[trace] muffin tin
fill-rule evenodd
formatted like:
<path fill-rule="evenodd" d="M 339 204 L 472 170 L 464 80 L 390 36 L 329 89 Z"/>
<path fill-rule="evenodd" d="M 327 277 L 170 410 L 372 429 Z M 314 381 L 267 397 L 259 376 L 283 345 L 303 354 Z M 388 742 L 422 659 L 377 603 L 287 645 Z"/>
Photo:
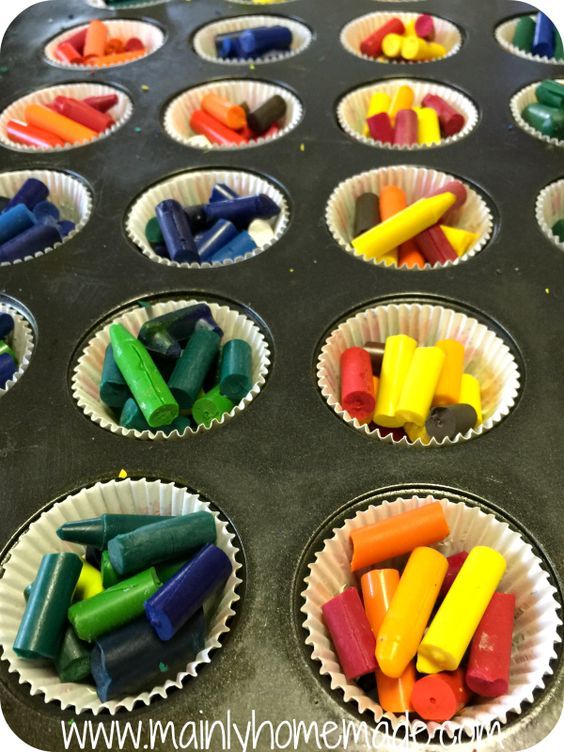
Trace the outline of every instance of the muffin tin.
<path fill-rule="evenodd" d="M 398 8 L 433 13 L 459 26 L 466 42 L 455 57 L 424 65 L 424 78 L 459 90 L 478 106 L 480 120 L 467 137 L 437 149 L 410 151 L 373 149 L 348 137 L 338 125 L 334 107 L 348 91 L 398 74 L 397 66 L 381 67 L 351 55 L 339 44 L 339 30 L 354 18 L 379 9 L 372 0 L 351 4 L 312 0 L 266 6 L 211 0 L 174 1 L 126 11 L 127 17 L 154 20 L 167 34 L 167 44 L 145 62 L 90 74 L 74 71 L 72 82 L 97 82 L 118 87 L 134 101 L 131 118 L 110 137 L 79 148 L 50 154 L 0 148 L 1 170 L 54 169 L 76 174 L 92 189 L 93 213 L 85 228 L 53 253 L 2 269 L 2 291 L 31 314 L 36 348 L 24 376 L 1 398 L 2 430 L 0 437 L 2 508 L 0 531 L 4 554 L 44 507 L 96 481 L 116 478 L 123 467 L 132 478 L 163 479 L 187 487 L 222 510 L 240 539 L 244 595 L 214 660 L 167 697 L 117 715 L 122 720 L 176 722 L 225 719 L 228 708 L 239 723 L 248 721 L 252 707 L 261 721 L 297 718 L 308 722 L 367 720 L 322 678 L 306 644 L 301 597 L 308 565 L 333 528 L 362 508 L 401 496 L 430 495 L 481 507 L 527 536 L 562 600 L 561 490 L 564 476 L 559 450 L 564 440 L 558 374 L 564 366 L 561 336 L 564 255 L 544 236 L 535 219 L 535 200 L 543 188 L 563 177 L 555 149 L 521 130 L 512 119 L 508 103 L 515 92 L 544 77 L 561 77 L 561 68 L 508 55 L 494 39 L 495 25 L 515 12 L 512 2 L 428 0 Z M 513 346 L 521 374 L 519 398 L 510 415 L 477 440 L 422 450 L 370 440 L 335 417 L 317 387 L 315 368 L 318 352 L 331 329 L 360 310 L 393 301 L 463 307 L 469 315 L 495 322 L 497 335 Z M 267 381 L 252 405 L 219 429 L 167 442 L 146 442 L 117 436 L 96 426 L 76 406 L 69 386 L 78 348 L 106 321 L 139 299 L 199 298 L 238 308 L 257 323 L 269 341 L 272 364 Z M 486 250 L 468 263 L 418 274 L 361 263 L 340 249 L 323 220 L 327 201 L 335 186 L 349 177 L 377 167 L 408 164 L 457 175 L 492 199 L 497 229 Z M 293 131 L 258 148 L 225 151 L 189 149 L 169 138 L 162 125 L 165 106 L 184 90 L 218 79 L 225 70 L 198 57 L 190 45 L 194 30 L 221 17 L 258 12 L 297 16 L 315 33 L 314 42 L 298 56 L 244 71 L 250 80 L 269 80 L 297 94 L 305 112 Z M 274 247 L 243 263 L 204 269 L 177 268 L 151 262 L 127 237 L 124 222 L 133 200 L 149 186 L 188 169 L 229 169 L 255 172 L 278 185 L 289 202 L 290 225 Z M 90 7 L 84 0 L 56 0 L 27 9 L 9 28 L 0 57 L 3 72 L 0 109 L 33 90 L 68 83 L 70 72 L 47 64 L 42 53 L 47 42 L 66 27 L 117 14 Z M 8 723 L 29 745 L 63 751 L 60 722 L 89 720 L 35 695 L 0 660 L 0 700 Z M 560 643 L 546 682 L 519 716 L 510 713 L 499 737 L 508 751 L 531 746 L 549 733 L 560 713 L 564 674 Z M 481 744 L 481 751 L 500 748 L 495 738 Z M 269 748 L 264 736 L 257 749 Z"/>

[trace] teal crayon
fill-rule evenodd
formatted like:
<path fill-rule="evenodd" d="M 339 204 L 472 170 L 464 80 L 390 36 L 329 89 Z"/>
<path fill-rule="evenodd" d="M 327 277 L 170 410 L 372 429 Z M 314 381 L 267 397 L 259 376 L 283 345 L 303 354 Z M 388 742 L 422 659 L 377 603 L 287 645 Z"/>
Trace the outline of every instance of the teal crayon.
<path fill-rule="evenodd" d="M 99 517 L 68 522 L 58 528 L 57 535 L 61 540 L 84 545 L 90 545 L 100 549 L 105 549 L 109 541 L 118 535 L 131 532 L 141 527 L 162 521 L 165 517 L 156 515 L 114 514 L 104 514 Z"/>

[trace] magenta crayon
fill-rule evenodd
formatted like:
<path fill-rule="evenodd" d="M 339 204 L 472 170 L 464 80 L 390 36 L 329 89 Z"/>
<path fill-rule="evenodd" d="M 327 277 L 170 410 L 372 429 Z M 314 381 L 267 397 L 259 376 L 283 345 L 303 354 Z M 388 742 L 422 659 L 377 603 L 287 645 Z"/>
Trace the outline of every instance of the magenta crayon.
<path fill-rule="evenodd" d="M 402 146 L 408 146 L 413 144 L 417 144 L 418 138 L 418 124 L 417 115 L 414 110 L 404 109 L 397 112 L 396 117 L 393 143 Z"/>
<path fill-rule="evenodd" d="M 322 606 L 323 617 L 339 659 L 340 664 L 347 679 L 355 679 L 376 670 L 375 648 L 376 643 L 357 590 L 352 586 L 336 596 Z"/>
<path fill-rule="evenodd" d="M 513 594 L 494 593 L 490 602 L 479 624 L 471 643 L 469 659 L 465 677 L 466 685 L 475 693 L 483 697 L 497 697 L 508 693 L 515 604 L 515 598 Z"/>
<path fill-rule="evenodd" d="M 383 143 L 394 143 L 394 129 L 392 125 L 390 117 L 387 113 L 383 112 L 375 115 L 366 120 L 372 138 Z"/>
<path fill-rule="evenodd" d="M 450 588 L 468 555 L 467 551 L 462 551 L 447 557 L 448 568 L 440 590 L 438 600 L 442 601 L 448 592 Z"/>

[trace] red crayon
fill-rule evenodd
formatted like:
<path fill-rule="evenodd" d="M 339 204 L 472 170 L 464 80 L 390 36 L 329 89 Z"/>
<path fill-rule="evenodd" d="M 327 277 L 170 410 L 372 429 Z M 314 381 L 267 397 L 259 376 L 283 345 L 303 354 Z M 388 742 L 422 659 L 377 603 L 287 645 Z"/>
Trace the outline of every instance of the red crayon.
<path fill-rule="evenodd" d="M 396 115 L 394 137 L 394 144 L 405 146 L 416 144 L 418 140 L 418 121 L 416 112 L 410 109 L 403 109 L 398 111 Z"/>
<path fill-rule="evenodd" d="M 105 95 L 86 97 L 81 101 L 99 111 L 105 113 L 118 103 L 118 96 L 115 94 L 111 94 Z"/>
<path fill-rule="evenodd" d="M 51 148 L 59 146 L 64 146 L 66 142 L 54 134 L 34 126 L 12 120 L 6 124 L 6 130 L 10 140 L 18 143 L 45 148 Z"/>
<path fill-rule="evenodd" d="M 322 606 L 323 617 L 339 659 L 340 665 L 348 680 L 355 679 L 376 670 L 375 647 L 375 639 L 366 616 L 359 594 L 353 586 L 340 593 Z"/>
<path fill-rule="evenodd" d="M 435 28 L 433 18 L 427 14 L 421 14 L 416 20 L 414 26 L 415 31 L 418 37 L 431 41 L 435 38 Z"/>
<path fill-rule="evenodd" d="M 68 42 L 64 42 L 55 47 L 55 57 L 60 61 L 69 64 L 80 64 L 83 62 L 83 58 L 73 45 Z"/>
<path fill-rule="evenodd" d="M 471 643 L 469 660 L 465 678 L 467 686 L 478 695 L 491 698 L 503 695 L 508 692 L 515 603 L 515 598 L 513 594 L 494 593 L 492 598 L 479 624 Z"/>
<path fill-rule="evenodd" d="M 87 32 L 88 28 L 87 27 L 82 30 L 78 32 L 64 40 L 64 43 L 72 45 L 81 56 L 83 55 Z"/>
<path fill-rule="evenodd" d="M 341 406 L 354 417 L 360 420 L 365 420 L 373 414 L 375 407 L 375 401 L 372 366 L 369 353 L 361 347 L 350 347 L 343 352 L 340 359 L 341 393 Z"/>
<path fill-rule="evenodd" d="M 415 241 L 419 249 L 427 261 L 431 264 L 440 263 L 444 263 L 449 260 L 456 260 L 458 257 L 440 226 L 438 224 L 429 228 L 416 236 Z"/>
<path fill-rule="evenodd" d="M 411 698 L 411 702 L 416 713 L 426 720 L 441 722 L 449 720 L 466 705 L 471 696 L 465 684 L 463 672 L 460 668 L 453 672 L 443 672 L 423 677 L 415 683 Z"/>
<path fill-rule="evenodd" d="M 450 207 L 447 213 L 460 208 L 465 202 L 467 198 L 467 190 L 461 181 L 457 180 L 451 180 L 441 187 L 425 195 L 429 198 L 447 192 L 453 193 L 457 199 L 454 205 Z"/>
<path fill-rule="evenodd" d="M 392 33 L 400 35 L 403 35 L 405 31 L 404 23 L 398 18 L 393 18 L 362 41 L 360 45 L 360 50 L 362 54 L 375 58 L 381 55 L 382 51 L 382 42 L 385 36 Z"/>
<path fill-rule="evenodd" d="M 207 113 L 202 110 L 195 110 L 190 117 L 190 127 L 196 133 L 205 136 L 210 142 L 221 145 L 240 145 L 246 143 L 245 139 L 237 132 L 229 128 Z"/>
<path fill-rule="evenodd" d="M 67 97 L 59 96 L 54 99 L 54 106 L 57 112 L 99 133 L 101 133 L 113 125 L 115 121 L 108 115 L 90 106 L 82 101 Z"/>
<path fill-rule="evenodd" d="M 394 129 L 391 123 L 390 116 L 384 112 L 375 115 L 367 119 L 367 124 L 369 128 L 372 138 L 379 142 L 392 144 L 394 141 Z"/>
<path fill-rule="evenodd" d="M 140 39 L 135 37 L 132 37 L 127 40 L 125 44 L 124 51 L 128 52 L 130 51 L 145 50 L 145 46 Z"/>
<path fill-rule="evenodd" d="M 437 113 L 442 131 L 445 137 L 454 135 L 460 132 L 464 126 L 465 122 L 464 116 L 452 107 L 440 96 L 431 94 L 427 94 L 422 101 L 422 106 L 434 109 Z"/>
<path fill-rule="evenodd" d="M 468 555 L 467 551 L 462 551 L 458 553 L 447 557 L 448 568 L 440 590 L 437 602 L 442 601 L 448 592 Z"/>

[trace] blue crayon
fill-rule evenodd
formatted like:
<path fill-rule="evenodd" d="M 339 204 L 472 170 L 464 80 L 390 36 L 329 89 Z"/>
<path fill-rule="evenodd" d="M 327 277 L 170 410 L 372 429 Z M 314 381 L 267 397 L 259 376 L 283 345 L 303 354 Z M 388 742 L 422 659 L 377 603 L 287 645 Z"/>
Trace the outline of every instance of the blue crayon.
<path fill-rule="evenodd" d="M 61 236 L 57 228 L 47 224 L 37 224 L 14 238 L 0 245 L 0 262 L 13 261 L 27 257 L 44 250 L 49 247 L 61 242 Z"/>
<path fill-rule="evenodd" d="M 5 353 L 6 354 L 0 354 L 0 388 L 5 388 L 6 383 L 11 379 L 16 372 L 18 368 L 17 364 L 9 354 Z"/>
<path fill-rule="evenodd" d="M 237 43 L 241 32 L 234 32 L 232 33 L 228 33 L 216 35 L 214 42 L 215 42 L 216 54 L 221 59 L 230 59 L 238 57 L 240 53 L 240 50 Z"/>
<path fill-rule="evenodd" d="M 260 194 L 256 195 L 246 196 L 228 200 L 218 201 L 208 204 L 202 207 L 208 221 L 215 221 L 219 219 L 225 219 L 232 222 L 239 229 L 246 229 L 250 223 L 255 219 L 269 219 L 280 214 L 280 207 L 269 197 L 265 194 Z"/>
<path fill-rule="evenodd" d="M 187 216 L 179 202 L 172 199 L 168 199 L 159 203 L 156 208 L 156 214 L 169 256 L 173 260 L 179 262 L 197 262 L 199 259 L 191 228 Z"/>
<path fill-rule="evenodd" d="M 0 313 L 0 339 L 4 339 L 11 334 L 14 328 L 14 321 L 13 317 L 9 314 L 4 312 L 5 313 Z"/>
<path fill-rule="evenodd" d="M 278 25 L 269 27 L 260 27 L 246 30 L 239 35 L 238 44 L 245 58 L 258 57 L 270 52 L 279 51 L 288 51 L 292 43 L 292 32 L 285 26 Z"/>
<path fill-rule="evenodd" d="M 217 183 L 213 188 L 210 195 L 208 203 L 213 203 L 218 201 L 234 199 L 240 197 L 237 193 L 224 183 Z"/>
<path fill-rule="evenodd" d="M 63 238 L 67 237 L 70 233 L 74 231 L 76 226 L 72 221 L 67 220 L 63 220 L 58 223 L 58 229 L 62 239 Z"/>
<path fill-rule="evenodd" d="M 9 209 L 0 215 L 0 245 L 14 238 L 34 226 L 37 221 L 34 215 L 24 204 L 20 204 Z"/>
<path fill-rule="evenodd" d="M 531 50 L 533 55 L 543 56 L 550 58 L 554 57 L 555 43 L 555 38 L 556 30 L 550 19 L 543 13 L 539 12 L 537 16 L 532 48 Z"/>
<path fill-rule="evenodd" d="M 44 223 L 51 219 L 57 222 L 60 220 L 60 213 L 58 208 L 51 202 L 44 200 L 36 204 L 33 210 L 33 214 L 38 222 Z"/>
<path fill-rule="evenodd" d="M 219 262 L 223 262 L 229 259 L 233 260 L 242 256 L 252 251 L 257 247 L 255 242 L 248 232 L 242 231 L 227 245 L 222 248 L 215 254 L 211 260 L 215 263 Z"/>
<path fill-rule="evenodd" d="M 238 231 L 234 224 L 224 219 L 220 219 L 215 222 L 211 229 L 202 234 L 197 244 L 198 251 L 201 262 L 209 262 L 213 259 L 214 255 L 227 245 L 238 235 Z"/>
<path fill-rule="evenodd" d="M 30 210 L 33 210 L 36 205 L 47 198 L 49 194 L 49 189 L 43 182 L 35 178 L 28 178 L 5 207 L 4 212 L 16 205 L 23 204 Z"/>

